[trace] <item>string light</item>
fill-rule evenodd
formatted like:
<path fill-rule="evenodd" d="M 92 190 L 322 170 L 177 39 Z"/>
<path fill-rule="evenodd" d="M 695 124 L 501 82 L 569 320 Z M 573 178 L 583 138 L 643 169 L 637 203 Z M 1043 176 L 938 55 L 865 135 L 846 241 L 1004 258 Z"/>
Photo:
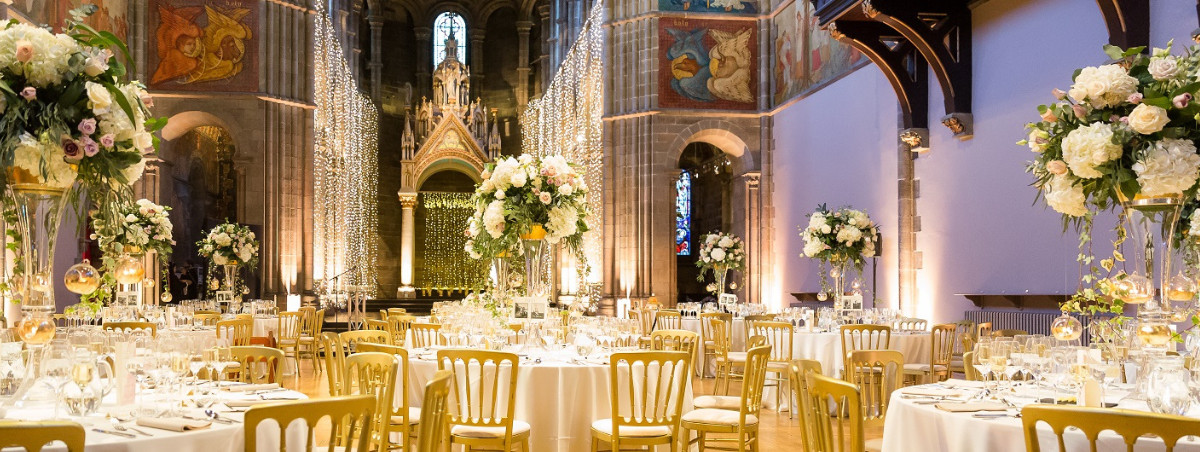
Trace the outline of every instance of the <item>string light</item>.
<path fill-rule="evenodd" d="M 325 10 L 324 2 L 314 2 L 316 13 L 314 89 L 316 107 L 314 115 L 314 279 L 323 280 L 338 277 L 336 287 L 326 283 L 322 292 L 329 293 L 346 289 L 362 297 L 376 296 L 376 283 L 378 168 L 377 156 L 378 112 L 369 98 L 362 94 L 352 74 L 333 23 Z"/>
<path fill-rule="evenodd" d="M 464 248 L 466 241 L 464 228 L 474 211 L 470 193 L 438 192 L 420 192 L 420 199 L 426 215 L 425 221 L 426 233 L 422 255 L 423 263 L 419 287 L 441 291 L 464 291 L 481 286 L 486 277 L 481 261 L 470 259 Z"/>
<path fill-rule="evenodd" d="M 593 307 L 599 300 L 602 262 L 602 225 L 603 199 L 602 194 L 603 170 L 602 126 L 603 104 L 603 1 L 597 1 L 591 10 L 579 36 L 563 61 L 557 73 L 541 98 L 530 103 L 521 116 L 525 138 L 523 142 L 524 153 L 540 156 L 560 154 L 577 166 L 590 190 L 588 202 L 592 212 L 586 220 L 591 229 L 583 235 L 582 253 L 585 259 L 575 260 L 580 277 L 578 291 L 564 290 L 587 299 Z"/>

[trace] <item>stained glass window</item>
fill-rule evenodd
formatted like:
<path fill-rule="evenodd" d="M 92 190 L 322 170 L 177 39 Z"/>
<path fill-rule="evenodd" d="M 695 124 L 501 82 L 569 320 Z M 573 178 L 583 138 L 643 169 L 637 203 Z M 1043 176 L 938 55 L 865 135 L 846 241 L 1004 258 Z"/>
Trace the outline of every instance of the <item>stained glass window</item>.
<path fill-rule="evenodd" d="M 690 245 L 691 233 L 692 175 L 690 171 L 686 170 L 682 170 L 676 185 L 676 247 L 677 255 L 690 255 L 691 249 Z"/>
<path fill-rule="evenodd" d="M 461 16 L 453 12 L 444 12 L 437 17 L 434 23 L 433 50 L 433 64 L 435 68 L 441 63 L 445 56 L 446 39 L 450 37 L 454 38 L 456 42 L 456 57 L 458 61 L 465 63 L 466 31 L 465 23 Z"/>

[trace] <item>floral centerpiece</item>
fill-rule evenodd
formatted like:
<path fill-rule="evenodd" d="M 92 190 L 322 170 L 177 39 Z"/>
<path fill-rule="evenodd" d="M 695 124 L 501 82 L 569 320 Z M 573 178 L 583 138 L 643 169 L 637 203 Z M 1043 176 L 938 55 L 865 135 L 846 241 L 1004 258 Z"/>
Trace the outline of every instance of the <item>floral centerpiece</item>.
<path fill-rule="evenodd" d="M 5 201 L 19 228 L 13 239 L 20 244 L 20 264 L 13 274 L 50 281 L 55 239 L 65 199 L 75 204 L 80 197 L 66 195 L 68 189 L 78 186 L 99 217 L 115 223 L 119 207 L 133 199 L 129 186 L 142 176 L 147 154 L 154 153 L 159 140 L 151 134 L 165 125 L 166 120 L 153 118 L 148 111 L 153 102 L 141 83 L 127 79 L 135 71 L 126 45 L 110 32 L 96 31 L 81 21 L 99 8 L 93 5 L 84 5 L 72 11 L 63 34 L 14 21 L 6 22 L 0 32 L 0 167 L 10 195 Z M 54 308 L 52 285 L 23 285 L 20 296 L 24 311 L 51 312 Z M 115 59 L 114 52 L 120 52 L 122 60 Z"/>
<path fill-rule="evenodd" d="M 836 307 L 840 307 L 844 279 L 849 265 L 860 273 L 867 257 L 875 256 L 877 245 L 878 227 L 865 211 L 844 207 L 831 212 L 825 204 L 821 204 L 809 217 L 809 225 L 800 227 L 800 234 L 804 242 L 803 255 L 821 261 L 821 274 L 822 294 L 833 293 Z M 834 278 L 834 288 L 829 289 L 825 265 L 832 267 L 827 275 Z"/>
<path fill-rule="evenodd" d="M 197 242 L 198 253 L 209 260 L 211 268 L 215 266 L 220 266 L 224 268 L 226 289 L 233 291 L 236 297 L 246 293 L 247 289 L 241 285 L 235 273 L 242 267 L 253 268 L 257 266 L 258 260 L 259 244 L 254 233 L 247 226 L 226 222 L 215 227 L 209 231 L 205 238 Z M 208 274 L 208 284 L 210 290 L 217 290 L 219 286 L 214 271 L 210 270 Z"/>
<path fill-rule="evenodd" d="M 471 198 L 476 210 L 469 221 L 465 233 L 468 238 L 464 249 L 475 259 L 491 259 L 497 268 L 496 291 L 507 292 L 511 285 L 507 280 L 507 259 L 517 255 L 525 255 L 526 288 L 529 296 L 547 296 L 549 246 L 562 242 L 572 254 L 582 261 L 581 247 L 583 234 L 590 229 L 585 220 L 590 211 L 586 200 L 588 189 L 582 176 L 560 154 L 536 158 L 527 154 L 516 157 L 506 157 L 489 166 L 482 175 L 484 179 Z M 577 267 L 586 272 L 586 261 Z"/>
<path fill-rule="evenodd" d="M 176 243 L 173 237 L 173 227 L 169 217 L 170 207 L 159 205 L 146 199 L 139 199 L 134 203 L 121 206 L 118 211 L 123 216 L 118 216 L 115 221 L 94 216 L 92 224 L 95 231 L 89 238 L 97 241 L 103 253 L 101 264 L 101 289 L 83 295 L 82 300 L 95 306 L 102 304 L 111 296 L 111 289 L 116 286 L 119 267 L 129 258 L 137 259 L 141 254 L 152 251 L 158 253 L 164 260 L 170 256 Z"/>
<path fill-rule="evenodd" d="M 1081 234 L 1079 260 L 1083 270 L 1078 293 L 1062 306 L 1064 312 L 1105 313 L 1122 314 L 1124 303 L 1150 303 L 1152 309 L 1173 307 L 1168 304 L 1177 301 L 1194 305 L 1195 287 L 1179 292 L 1170 287 L 1172 252 L 1189 227 L 1179 224 L 1181 210 L 1195 211 L 1200 159 L 1195 140 L 1200 139 L 1200 127 L 1197 123 L 1200 103 L 1193 101 L 1200 86 L 1200 48 L 1193 47 L 1176 56 L 1168 46 L 1143 55 L 1144 48 L 1121 49 L 1106 45 L 1105 52 L 1115 63 L 1077 70 L 1069 91 L 1054 90 L 1055 102 L 1037 107 L 1042 120 L 1027 125 L 1028 137 L 1018 142 L 1037 154 L 1026 170 L 1034 176 L 1033 184 L 1046 204 L 1063 216 L 1064 226 L 1074 224 Z M 1090 251 L 1092 219 L 1097 212 L 1110 210 L 1121 206 L 1113 254 L 1097 262 Z M 1127 273 L 1122 246 L 1126 239 L 1135 239 L 1131 272 Z M 1185 293 L 1187 300 L 1157 300 L 1153 297 L 1161 284 L 1161 294 Z"/>
<path fill-rule="evenodd" d="M 715 282 L 706 287 L 707 291 L 716 295 L 724 294 L 727 287 L 726 280 L 728 271 L 743 269 L 745 258 L 744 243 L 741 238 L 731 233 L 723 233 L 718 231 L 700 236 L 700 246 L 697 256 L 696 265 L 700 270 L 697 280 L 703 282 L 708 271 L 712 270 Z"/>

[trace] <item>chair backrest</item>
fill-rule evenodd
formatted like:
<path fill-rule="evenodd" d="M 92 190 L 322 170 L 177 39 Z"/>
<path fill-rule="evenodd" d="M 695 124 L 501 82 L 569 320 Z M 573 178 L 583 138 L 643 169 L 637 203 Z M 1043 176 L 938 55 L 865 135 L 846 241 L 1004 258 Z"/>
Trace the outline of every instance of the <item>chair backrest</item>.
<path fill-rule="evenodd" d="M 296 311 L 303 314 L 302 336 L 312 336 L 316 309 L 314 306 L 302 306 Z"/>
<path fill-rule="evenodd" d="M 346 383 L 345 348 L 338 334 L 333 332 L 323 332 L 320 341 L 320 347 L 324 354 L 325 364 L 325 370 L 327 375 L 329 392 L 331 396 L 340 396 L 346 394 L 345 381 Z"/>
<path fill-rule="evenodd" d="M 120 322 L 103 322 L 103 330 L 127 331 L 136 330 L 144 330 L 149 331 L 152 337 L 157 337 L 157 326 L 155 323 L 142 321 L 124 321 Z"/>
<path fill-rule="evenodd" d="M 657 310 L 655 314 L 654 330 L 666 329 L 667 330 L 678 330 L 682 328 L 682 317 L 679 310 L 667 309 Z"/>
<path fill-rule="evenodd" d="M 938 375 L 939 380 L 944 380 L 949 378 L 949 367 L 953 357 L 953 349 L 955 342 L 956 324 L 940 324 L 934 326 L 931 331 L 931 337 L 930 372 L 935 375 Z M 944 370 L 940 371 L 937 370 L 938 366 L 942 366 Z"/>
<path fill-rule="evenodd" d="M 715 318 L 710 318 L 703 321 L 707 322 L 712 333 L 713 349 L 715 356 L 722 357 L 726 357 L 731 350 L 731 340 L 729 334 L 729 322 L 725 322 L 723 319 Z"/>
<path fill-rule="evenodd" d="M 259 346 L 234 346 L 230 348 L 231 358 L 240 364 L 239 377 L 240 381 L 248 383 L 278 383 L 282 374 L 285 356 L 282 350 L 274 348 Z"/>
<path fill-rule="evenodd" d="M 401 390 L 392 405 L 391 416 L 403 418 L 407 423 L 409 416 L 408 409 L 410 404 L 409 401 L 409 393 L 407 389 L 409 383 L 410 375 L 409 355 L 408 350 L 398 346 L 367 342 L 359 342 L 357 345 L 357 351 L 362 352 L 374 352 L 385 353 L 393 355 L 398 364 L 397 371 L 399 378 L 395 381 L 399 382 L 398 386 Z"/>
<path fill-rule="evenodd" d="M 281 341 L 288 340 L 294 342 L 298 341 L 302 334 L 302 330 L 304 325 L 304 317 L 303 313 L 292 311 L 278 313 L 278 328 L 276 332 L 277 339 Z"/>
<path fill-rule="evenodd" d="M 904 318 L 893 321 L 893 328 L 897 330 L 906 331 L 922 331 L 926 330 L 928 324 L 928 320 L 917 318 Z"/>
<path fill-rule="evenodd" d="M 751 336 L 764 336 L 767 345 L 771 346 L 770 362 L 788 362 L 792 360 L 793 356 L 793 344 L 794 328 L 789 322 L 775 321 L 758 321 L 751 324 L 749 328 L 751 330 Z"/>
<path fill-rule="evenodd" d="M 323 326 L 325 319 L 325 315 L 326 309 L 322 309 L 318 310 L 313 314 L 313 321 L 308 335 L 315 338 L 320 336 L 323 332 Z"/>
<path fill-rule="evenodd" d="M 441 325 L 434 323 L 412 323 L 411 326 L 412 341 L 415 348 L 427 348 L 436 345 L 444 345 L 445 341 L 440 334 Z"/>
<path fill-rule="evenodd" d="M 385 317 L 383 320 L 369 319 L 365 319 L 364 324 L 365 330 L 376 331 L 381 331 L 389 333 L 388 336 L 388 344 L 392 344 L 392 341 L 389 327 L 391 327 Z"/>
<path fill-rule="evenodd" d="M 405 314 L 391 314 L 389 309 L 389 315 L 387 319 L 389 326 L 388 330 L 392 337 L 392 345 L 400 346 L 404 346 L 407 339 L 407 336 L 412 324 L 415 320 L 415 317 Z"/>
<path fill-rule="evenodd" d="M 195 314 L 193 317 L 193 323 L 198 324 L 205 326 L 215 326 L 221 319 L 221 314 Z"/>
<path fill-rule="evenodd" d="M 406 308 L 388 308 L 387 313 L 389 317 L 395 315 L 407 315 L 407 311 Z"/>
<path fill-rule="evenodd" d="M 982 322 L 977 324 L 976 331 L 974 338 L 977 340 L 983 337 L 991 337 L 992 329 L 992 322 Z"/>
<path fill-rule="evenodd" d="M 47 443 L 58 441 L 63 442 L 69 452 L 84 452 L 85 442 L 85 430 L 81 424 L 74 422 L 52 421 L 22 421 L 0 420 L 0 449 L 5 449 L 11 447 L 23 448 L 28 452 L 40 452 Z"/>
<path fill-rule="evenodd" d="M 766 336 L 758 335 L 753 335 L 748 338 L 746 342 L 746 348 L 752 348 L 767 345 L 767 340 Z"/>
<path fill-rule="evenodd" d="M 776 320 L 776 314 L 757 314 L 753 315 L 748 315 L 744 316 L 744 320 L 747 322 L 772 321 Z"/>
<path fill-rule="evenodd" d="M 815 451 L 819 450 L 816 445 L 813 425 L 808 421 L 812 420 L 803 415 L 810 411 L 811 400 L 806 377 L 807 373 L 811 372 L 818 375 L 822 374 L 821 361 L 809 359 L 796 359 L 789 364 L 789 381 L 798 403 L 798 409 L 801 414 L 801 424 L 800 428 L 802 450 L 809 451 Z"/>
<path fill-rule="evenodd" d="M 902 387 L 904 368 L 903 356 L 900 352 L 892 350 L 856 350 L 850 354 L 849 358 L 845 363 L 845 380 L 856 385 L 859 389 L 863 409 L 861 413 L 865 422 L 882 425 L 892 392 Z"/>
<path fill-rule="evenodd" d="M 864 452 L 865 448 L 864 425 L 859 390 L 856 385 L 840 380 L 810 372 L 805 376 L 810 397 L 807 409 L 801 413 L 806 422 L 812 426 L 813 442 L 817 447 L 811 450 L 826 452 Z"/>
<path fill-rule="evenodd" d="M 971 350 L 964 346 L 963 339 L 966 338 L 973 337 L 977 331 L 977 327 L 974 321 L 964 319 L 955 323 L 956 328 L 955 333 L 954 356 L 961 356 L 963 352 Z"/>
<path fill-rule="evenodd" d="M 444 433 L 447 428 L 447 416 L 449 409 L 448 402 L 453 375 L 452 371 L 440 370 L 434 376 L 426 385 L 422 405 L 417 437 L 417 452 L 437 452 L 441 450 L 441 445 L 445 437 Z"/>
<path fill-rule="evenodd" d="M 1014 337 L 1018 335 L 1025 335 L 1029 333 L 1025 330 L 1017 329 L 1002 329 L 993 331 L 991 335 L 993 337 Z"/>
<path fill-rule="evenodd" d="M 193 315 L 219 315 L 220 313 L 219 311 L 213 310 L 195 310 L 194 312 L 193 310 Z"/>
<path fill-rule="evenodd" d="M 1167 452 L 1171 452 L 1182 437 L 1200 434 L 1200 419 L 1132 410 L 1108 408 L 1092 408 L 1036 404 L 1030 404 L 1021 409 L 1022 422 L 1027 452 L 1041 452 L 1041 448 L 1037 426 L 1039 422 L 1047 424 L 1057 437 L 1057 451 L 1068 451 L 1064 444 L 1063 432 L 1069 427 L 1080 430 L 1090 445 L 1090 450 L 1111 450 L 1112 445 L 1098 448 L 1097 437 L 1103 431 L 1109 431 L 1122 437 L 1130 452 L 1139 438 L 1145 435 L 1157 436 L 1165 444 Z M 1083 438 L 1073 438 L 1071 442 L 1076 443 Z M 1080 446 L 1077 450 L 1088 450 Z"/>
<path fill-rule="evenodd" d="M 243 319 L 248 320 L 252 320 L 254 319 L 254 315 L 249 313 L 238 313 L 240 314 L 235 314 L 234 318 L 239 320 Z"/>
<path fill-rule="evenodd" d="M 439 370 L 450 370 L 453 374 L 448 422 L 452 425 L 463 425 L 483 427 L 500 427 L 504 429 L 504 438 L 511 441 L 513 426 L 516 390 L 519 373 L 519 357 L 512 353 L 493 351 L 458 349 L 442 349 L 437 352 Z"/>
<path fill-rule="evenodd" d="M 391 337 L 387 331 L 377 330 L 357 330 L 339 333 L 340 340 L 347 353 L 357 352 L 356 347 L 358 343 L 367 342 L 391 345 Z"/>
<path fill-rule="evenodd" d="M 330 417 L 329 436 L 325 444 L 332 446 L 341 446 L 344 452 L 366 452 L 370 449 L 376 402 L 372 396 L 345 396 L 256 406 L 246 410 L 244 417 L 244 443 L 243 447 L 245 452 L 256 452 L 260 425 L 264 420 L 273 419 L 277 424 L 276 435 L 280 438 L 281 450 L 288 427 L 294 420 L 303 419 L 311 433 L 322 418 Z M 300 449 L 310 451 L 315 449 L 315 444 L 303 444 Z M 315 434 L 303 435 L 306 441 L 314 441 Z"/>
<path fill-rule="evenodd" d="M 753 315 L 747 315 L 743 317 L 744 324 L 743 335 L 743 339 L 747 341 L 747 345 L 746 348 L 749 349 L 748 341 L 751 336 L 753 336 L 752 327 L 755 322 L 774 321 L 776 317 L 774 314 L 757 314 Z"/>
<path fill-rule="evenodd" d="M 633 352 L 614 353 L 610 358 L 610 391 L 612 430 L 612 450 L 619 450 L 620 429 L 625 428 L 664 426 L 675 428 L 678 424 L 684 403 L 683 396 L 690 377 L 689 362 L 691 355 L 682 351 L 639 351 Z"/>
<path fill-rule="evenodd" d="M 653 330 L 656 317 L 656 311 L 649 308 L 643 308 L 633 311 L 639 322 L 641 336 L 648 337 Z"/>
<path fill-rule="evenodd" d="M 843 358 L 848 357 L 851 352 L 857 350 L 884 350 L 890 348 L 891 327 L 882 325 L 859 324 L 855 325 L 844 325 L 840 326 L 841 346 Z"/>
<path fill-rule="evenodd" d="M 676 329 L 662 329 L 651 332 L 651 349 L 658 351 L 685 351 L 689 357 L 695 356 L 695 352 L 699 345 L 699 335 L 693 331 Z"/>
<path fill-rule="evenodd" d="M 228 339 L 229 345 L 236 346 L 249 346 L 253 331 L 253 320 L 249 319 L 235 319 L 233 320 L 223 320 L 216 323 L 216 335 L 218 339 Z"/>
<path fill-rule="evenodd" d="M 761 408 L 768 364 L 772 361 L 772 345 L 764 345 L 751 348 L 747 353 L 743 376 L 743 383 L 740 396 L 740 418 L 739 427 L 747 426 L 746 417 L 751 416 L 758 417 Z"/>
<path fill-rule="evenodd" d="M 698 316 L 701 329 L 701 337 L 704 342 L 715 342 L 711 325 L 709 321 L 711 319 L 718 319 L 724 321 L 726 324 L 726 333 L 730 330 L 729 326 L 732 321 L 732 315 L 727 313 L 721 313 L 712 312 L 708 313 L 702 313 Z"/>
<path fill-rule="evenodd" d="M 380 451 L 387 450 L 389 441 L 388 435 L 396 386 L 397 360 L 392 354 L 378 352 L 357 352 L 346 357 L 346 386 L 351 395 L 372 395 L 376 401 L 372 441 L 375 445 L 375 449 Z"/>
<path fill-rule="evenodd" d="M 977 370 L 973 365 L 974 351 L 968 351 L 963 354 L 963 364 L 965 379 L 969 381 L 982 381 Z"/>

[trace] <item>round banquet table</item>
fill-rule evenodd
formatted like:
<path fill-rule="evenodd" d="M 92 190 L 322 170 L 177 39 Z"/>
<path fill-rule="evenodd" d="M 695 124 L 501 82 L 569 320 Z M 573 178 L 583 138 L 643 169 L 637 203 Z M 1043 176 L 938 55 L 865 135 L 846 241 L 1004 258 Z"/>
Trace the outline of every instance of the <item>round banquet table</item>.
<path fill-rule="evenodd" d="M 275 315 L 270 317 L 255 317 L 253 320 L 253 328 L 252 337 L 274 337 L 277 333 L 279 320 Z"/>
<path fill-rule="evenodd" d="M 244 407 L 229 411 L 219 404 L 213 407 L 221 417 L 236 421 L 232 423 L 214 422 L 207 428 L 182 432 L 164 430 L 128 423 L 124 424 L 150 434 L 145 436 L 128 431 L 135 438 L 130 438 L 93 431 L 97 428 L 112 431 L 113 427 L 106 415 L 112 413 L 125 417 L 132 407 L 116 405 L 114 394 L 110 394 L 97 412 L 83 417 L 66 417 L 65 408 L 59 415 L 72 422 L 80 423 L 85 429 L 85 452 L 156 452 L 161 451 L 182 452 L 240 452 L 244 450 Z M 9 408 L 3 419 L 30 421 L 51 419 L 54 413 L 53 405 L 48 401 L 26 402 L 21 406 Z M 277 424 L 265 422 L 259 426 L 258 450 L 280 450 Z M 282 400 L 305 399 L 305 395 L 299 392 L 288 390 L 267 393 L 260 396 L 270 399 Z M 295 423 L 287 429 L 287 443 L 303 441 L 306 430 L 301 423 Z M 231 391 L 218 396 L 224 400 L 252 400 L 258 396 Z M 55 447 L 45 447 L 44 452 L 63 452 L 67 449 L 60 444 Z M 202 410 L 191 408 L 184 408 L 190 415 L 203 417 Z M 2 450 L 6 452 L 21 450 L 12 448 Z"/>
<path fill-rule="evenodd" d="M 542 452 L 563 451 L 587 451 L 590 447 L 592 422 L 611 417 L 610 398 L 609 366 L 591 358 L 584 364 L 572 363 L 572 353 L 555 352 L 544 355 L 540 364 L 523 357 L 519 365 L 514 417 L 531 425 L 529 450 Z M 421 406 L 425 385 L 437 371 L 438 365 L 433 351 L 415 350 L 410 356 L 410 379 L 408 387 L 410 406 Z M 692 390 L 690 382 L 684 393 L 684 412 L 692 410 Z"/>
<path fill-rule="evenodd" d="M 936 408 L 932 400 L 916 396 L 902 397 L 905 391 L 917 391 L 911 388 L 952 388 L 969 397 L 978 392 L 979 382 L 950 380 L 939 385 L 927 385 L 901 389 L 892 394 L 885 421 L 882 451 L 973 452 L 1022 452 L 1026 450 L 1021 418 L 1011 416 L 1016 410 L 1009 409 L 1009 416 L 986 418 L 975 417 L 973 413 L 953 413 Z M 1105 451 L 1126 450 L 1123 438 L 1109 431 L 1100 435 L 1097 450 Z M 1147 411 L 1146 403 L 1140 401 L 1120 400 L 1126 393 L 1114 390 L 1105 396 L 1105 402 L 1117 402 L 1119 408 Z M 1057 451 L 1057 439 L 1047 425 L 1043 423 L 1039 427 L 1039 440 L 1043 451 Z M 1067 431 L 1064 439 L 1068 450 L 1089 450 L 1082 432 Z M 1138 442 L 1135 451 L 1161 451 L 1165 447 L 1159 438 L 1143 437 Z M 1200 452 L 1200 439 L 1184 437 L 1176 446 L 1176 452 Z M 1013 404 L 1020 405 L 1034 401 L 1033 394 L 1023 390 L 1016 395 L 1008 398 Z M 1200 407 L 1193 406 L 1188 416 L 1200 418 Z M 1049 396 L 1044 388 L 1039 395 Z"/>

